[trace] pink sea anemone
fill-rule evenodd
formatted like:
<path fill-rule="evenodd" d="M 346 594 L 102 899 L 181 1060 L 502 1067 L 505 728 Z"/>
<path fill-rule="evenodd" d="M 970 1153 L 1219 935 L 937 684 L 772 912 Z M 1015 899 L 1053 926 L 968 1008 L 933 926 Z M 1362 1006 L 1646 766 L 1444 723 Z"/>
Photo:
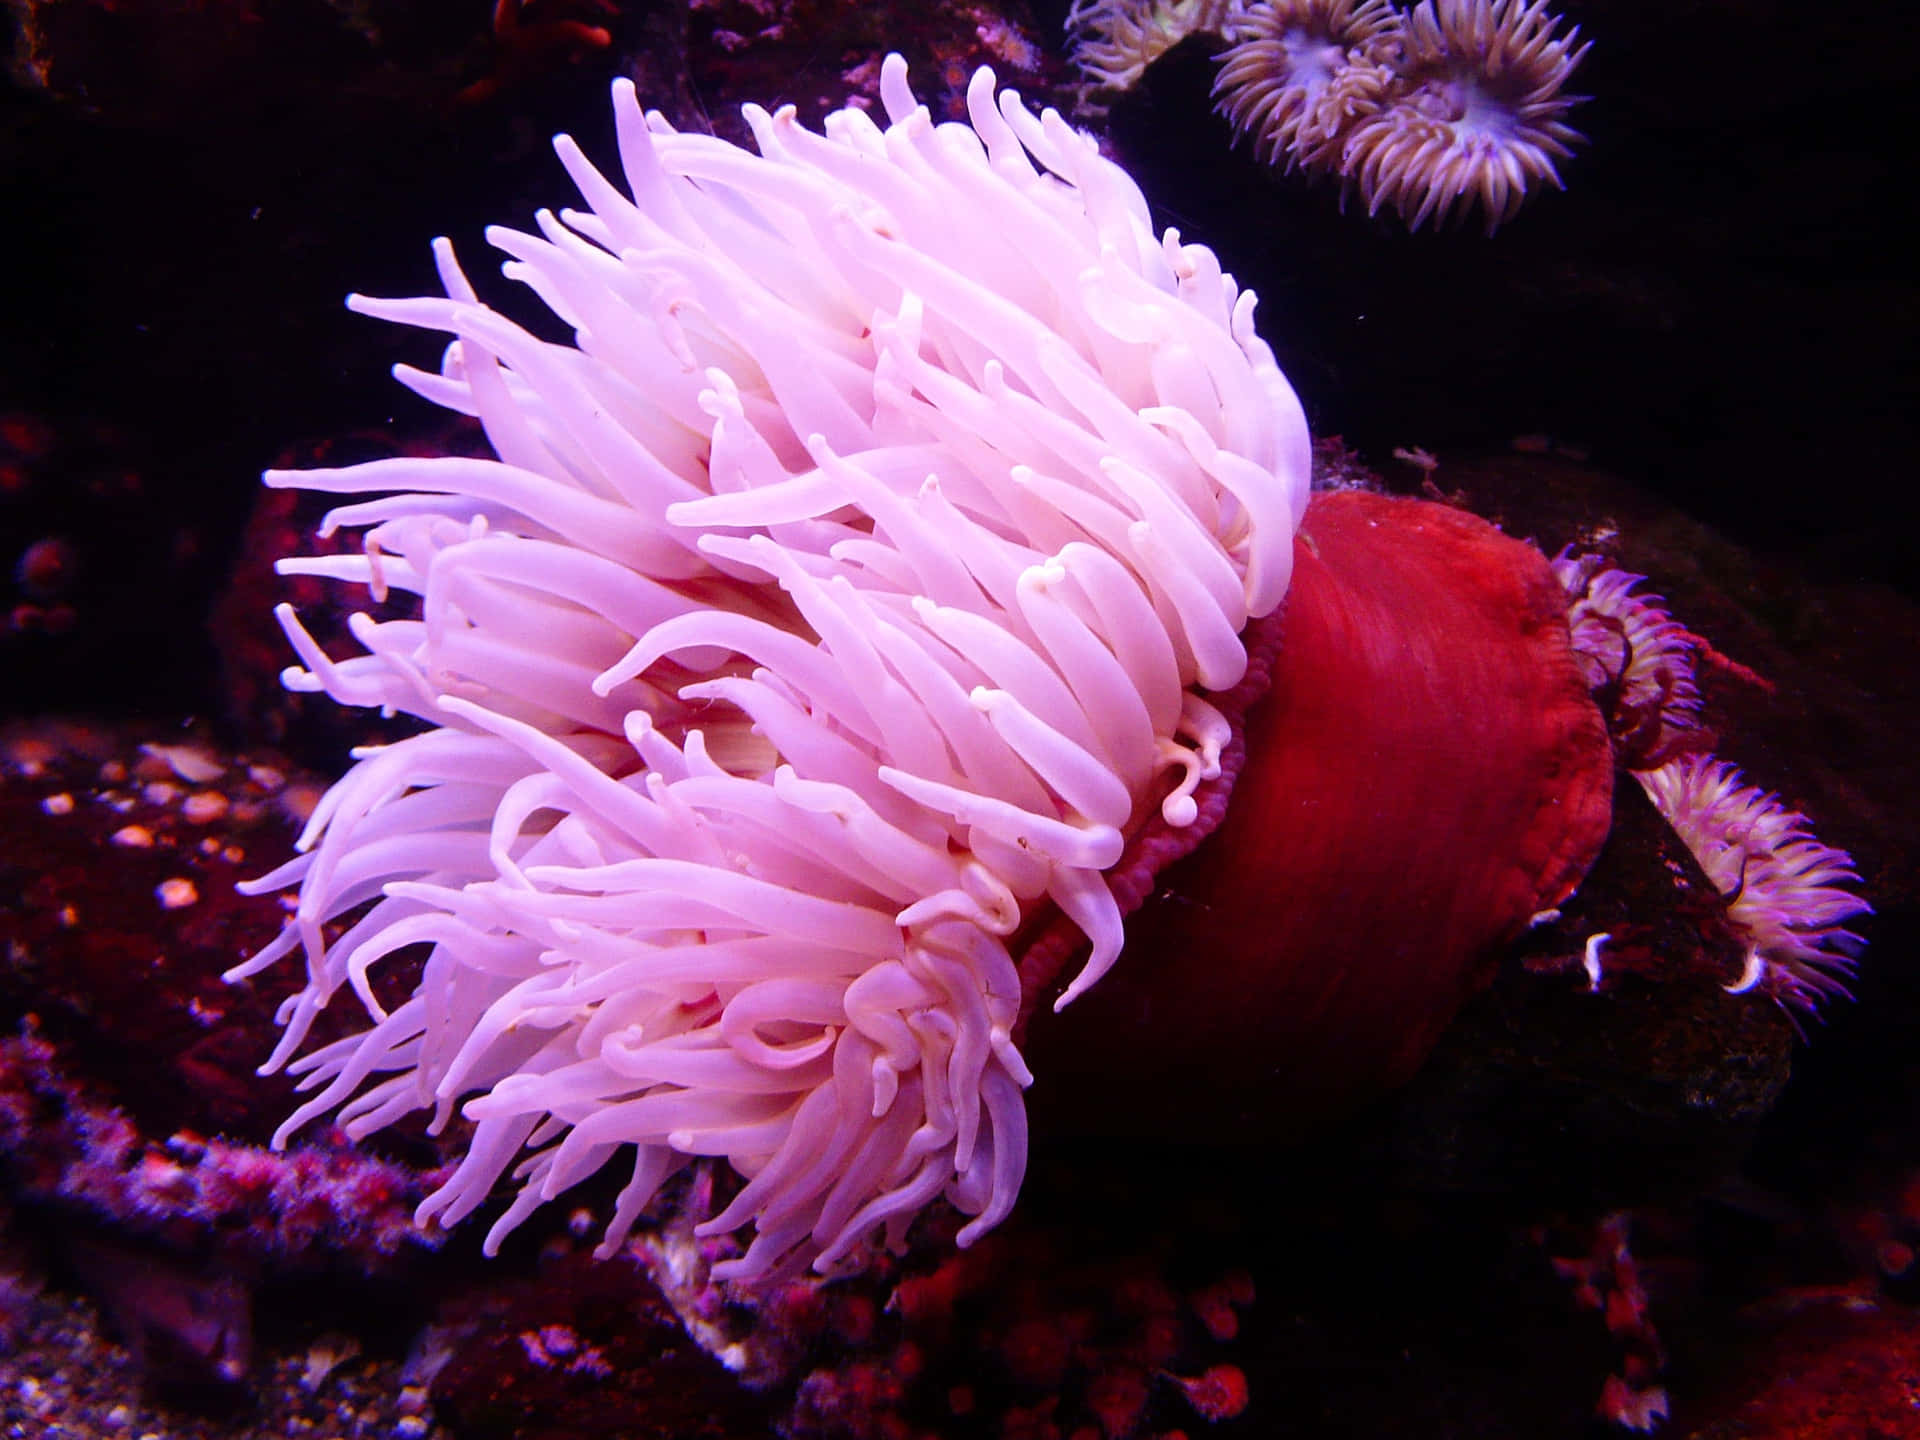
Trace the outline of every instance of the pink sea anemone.
<path fill-rule="evenodd" d="M 624 1155 L 632 1167 L 602 1245 L 614 1249 L 667 1177 L 693 1157 L 722 1157 L 747 1183 L 702 1234 L 755 1233 L 721 1275 L 749 1279 L 780 1263 L 854 1266 L 941 1194 L 971 1217 L 962 1244 L 999 1222 L 1019 1191 L 1027 1151 L 1015 938 L 1042 909 L 1070 918 L 1092 950 L 1061 1003 L 1097 981 L 1121 950 L 1121 913 L 1104 875 L 1145 820 L 1190 827 L 1229 730 L 1202 692 L 1233 688 L 1249 664 L 1241 630 L 1282 600 L 1307 499 L 1308 439 L 1301 409 L 1252 325 L 1253 304 L 1205 248 L 1155 234 L 1132 181 L 1051 111 L 1036 117 L 982 69 L 968 88 L 970 124 L 934 125 L 893 55 L 881 70 L 885 129 L 851 106 L 809 133 L 785 110 L 745 109 L 760 154 L 673 128 L 614 86 L 623 194 L 564 136 L 555 145 L 588 208 L 537 215 L 538 234 L 490 229 L 506 269 L 575 332 L 572 346 L 539 339 L 481 301 L 444 240 L 433 247 L 446 298 L 349 301 L 361 313 L 452 335 L 438 373 L 396 371 L 421 396 L 482 421 L 498 459 L 389 459 L 344 469 L 269 473 L 267 483 L 354 496 L 325 525 L 365 530 L 364 554 L 288 562 L 282 569 L 420 597 L 416 616 L 352 621 L 363 655 L 329 658 L 283 605 L 280 618 L 302 662 L 289 686 L 421 718 L 434 728 L 364 753 L 317 807 L 295 860 L 252 888 L 300 887 L 296 912 L 279 940 L 232 972 L 243 979 L 299 952 L 307 969 L 268 1069 L 290 1068 L 310 1093 L 276 1140 L 331 1112 L 359 1136 L 419 1111 L 475 1124 L 464 1160 L 419 1216 L 449 1224 L 474 1211 L 510 1171 L 519 1193 L 487 1237 L 490 1248 L 537 1207 Z M 307 1049 L 314 1018 L 345 989 L 366 1013 L 366 1029 Z M 395 975 L 400 953 L 424 954 L 414 986 Z"/>
<path fill-rule="evenodd" d="M 1515 215 L 1531 189 L 1544 182 L 1564 189 L 1555 164 L 1581 138 L 1565 121 L 1577 98 L 1563 93 L 1567 81 L 1586 53 L 1575 28 L 1564 29 L 1542 0 L 1425 0 L 1408 15 L 1393 68 L 1398 78 L 1389 102 L 1359 118 L 1345 137 L 1339 169 L 1353 181 L 1371 214 L 1390 206 L 1415 230 L 1430 218 L 1437 227 L 1477 206 L 1485 213 L 1488 233 Z"/>

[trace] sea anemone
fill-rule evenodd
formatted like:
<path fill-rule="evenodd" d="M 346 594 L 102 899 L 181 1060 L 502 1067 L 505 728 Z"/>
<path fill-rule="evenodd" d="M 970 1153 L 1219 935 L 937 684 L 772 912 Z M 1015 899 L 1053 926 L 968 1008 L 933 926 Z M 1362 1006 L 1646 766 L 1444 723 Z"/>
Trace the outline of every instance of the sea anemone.
<path fill-rule="evenodd" d="M 1424 0 L 1406 19 L 1399 52 L 1391 64 L 1397 79 L 1389 101 L 1358 119 L 1344 139 L 1339 168 L 1356 186 L 1370 213 L 1392 206 L 1414 230 L 1431 218 L 1437 227 L 1477 204 L 1485 212 L 1488 233 L 1516 214 L 1531 188 L 1543 182 L 1564 188 L 1555 165 L 1581 137 L 1565 121 L 1577 98 L 1561 92 L 1589 47 L 1576 47 L 1577 26 L 1563 31 L 1542 0 Z"/>
<path fill-rule="evenodd" d="M 1554 574 L 1567 592 L 1570 638 L 1608 722 L 1623 763 L 1635 770 L 1652 768 L 1672 758 L 1680 747 L 1709 748 L 1712 737 L 1699 729 L 1700 696 L 1692 659 L 1698 640 L 1665 609 L 1661 596 L 1633 593 L 1647 578 L 1622 570 L 1597 553 L 1575 554 L 1569 545 L 1552 560 Z"/>
<path fill-rule="evenodd" d="M 1072 60 L 1094 91 L 1124 91 L 1133 88 L 1149 65 L 1192 33 L 1228 34 L 1242 12 L 1241 0 L 1074 0 L 1067 13 L 1066 30 L 1073 48 Z"/>
<path fill-rule="evenodd" d="M 1824 998 L 1845 996 L 1862 938 L 1843 928 L 1844 922 L 1872 911 L 1870 905 L 1842 886 L 1860 879 L 1848 854 L 1818 842 L 1806 817 L 1782 804 L 1777 796 L 1743 784 L 1735 766 L 1696 754 L 1636 774 L 1636 779 L 1727 903 L 1728 921 L 1745 946 L 1744 972 L 1731 990 L 1756 990 L 1799 1012 L 1812 1012 Z"/>
<path fill-rule="evenodd" d="M 1373 114 L 1386 99 L 1395 78 L 1384 62 L 1401 30 L 1402 18 L 1385 0 L 1266 0 L 1253 6 L 1239 27 L 1237 42 L 1223 54 L 1213 93 L 1236 135 L 1251 135 L 1255 155 L 1264 163 L 1318 169 L 1338 160 L 1344 139 L 1359 118 Z"/>
<path fill-rule="evenodd" d="M 601 1247 L 610 1254 L 667 1178 L 693 1157 L 722 1157 L 747 1182 L 701 1234 L 755 1230 L 750 1247 L 715 1273 L 744 1280 L 784 1264 L 853 1267 L 941 1194 L 969 1216 L 964 1245 L 1006 1215 L 1024 1175 L 1028 1069 L 1014 1038 L 1023 991 L 1010 946 L 1043 913 L 1067 917 L 1092 948 L 1061 1004 L 1100 978 L 1121 950 L 1121 912 L 1104 875 L 1142 825 L 1193 827 L 1229 729 L 1202 693 L 1235 687 L 1249 664 L 1241 630 L 1282 600 L 1307 499 L 1308 439 L 1302 411 L 1252 324 L 1254 304 L 1203 247 L 1157 237 L 1131 180 L 1051 111 L 1036 117 L 981 69 L 967 90 L 971 124 L 934 125 L 892 55 L 881 70 L 885 130 L 851 105 L 809 133 L 788 109 L 744 108 L 759 155 L 642 113 L 629 82 L 613 86 L 624 195 L 564 136 L 555 145 L 588 208 L 537 216 L 539 234 L 489 229 L 506 267 L 575 332 L 572 346 L 539 339 L 481 301 L 444 240 L 433 246 L 446 298 L 349 301 L 361 313 L 452 335 L 438 374 L 400 367 L 396 377 L 430 401 L 480 419 L 498 459 L 408 458 L 266 476 L 267 484 L 370 497 L 332 511 L 324 528 L 364 527 L 364 554 L 286 562 L 282 570 L 418 595 L 418 614 L 351 622 L 364 655 L 332 660 L 283 605 L 279 617 L 301 661 L 288 686 L 419 717 L 434 728 L 365 752 L 315 809 L 297 858 L 250 888 L 300 887 L 297 909 L 278 941 L 231 972 L 244 979 L 299 951 L 307 971 L 271 1060 L 312 1092 L 275 1139 L 331 1112 L 357 1137 L 424 1110 L 438 1132 L 460 1112 L 474 1123 L 464 1160 L 419 1216 L 449 1224 L 476 1210 L 510 1169 L 520 1190 L 487 1237 L 489 1250 L 534 1209 L 626 1153 L 632 1164 Z M 367 1029 L 306 1049 L 316 1015 L 344 987 L 366 1012 Z"/>

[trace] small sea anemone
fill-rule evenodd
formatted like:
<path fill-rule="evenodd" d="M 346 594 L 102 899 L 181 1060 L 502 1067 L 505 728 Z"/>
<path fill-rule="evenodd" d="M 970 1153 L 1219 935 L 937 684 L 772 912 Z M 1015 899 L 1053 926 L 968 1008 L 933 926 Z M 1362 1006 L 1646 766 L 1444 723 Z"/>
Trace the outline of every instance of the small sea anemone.
<path fill-rule="evenodd" d="M 1745 967 L 1734 991 L 1759 990 L 1796 1011 L 1811 1012 L 1827 997 L 1846 996 L 1861 938 L 1841 927 L 1848 919 L 1872 912 L 1869 904 L 1842 886 L 1859 880 L 1848 854 L 1818 842 L 1806 817 L 1782 805 L 1777 796 L 1743 784 L 1735 766 L 1695 754 L 1634 775 L 1726 902 L 1728 919 L 1746 945 Z"/>
<path fill-rule="evenodd" d="M 1598 554 L 1577 555 L 1567 546 L 1552 561 L 1553 572 L 1569 596 L 1568 621 L 1573 648 L 1600 703 L 1624 763 L 1631 769 L 1647 769 L 1673 757 L 1676 749 L 1697 735 L 1701 700 L 1692 659 L 1698 640 L 1665 609 L 1661 596 L 1633 594 L 1647 577 L 1623 571 Z"/>
<path fill-rule="evenodd" d="M 1233 688 L 1249 667 L 1241 630 L 1282 600 L 1308 495 L 1305 416 L 1253 326 L 1253 304 L 1205 248 L 1154 235 L 1138 189 L 1052 111 L 1036 117 L 981 69 L 967 90 L 971 124 L 934 124 L 891 55 L 880 71 L 886 129 L 852 105 L 807 132 L 791 109 L 744 108 L 760 153 L 674 130 L 619 81 L 613 96 L 624 195 L 564 136 L 555 147 L 589 208 L 537 216 L 539 235 L 489 229 L 506 267 L 575 332 L 572 346 L 542 340 L 481 302 L 445 240 L 434 246 L 445 298 L 349 301 L 359 312 L 452 335 L 439 374 L 400 367 L 397 378 L 436 404 L 480 418 L 498 459 L 406 458 L 267 476 L 268 484 L 371 497 L 332 511 L 325 528 L 364 527 L 364 554 L 288 562 L 281 568 L 420 596 L 418 616 L 351 622 L 365 655 L 331 659 L 283 605 L 280 618 L 302 662 L 289 686 L 417 716 L 436 727 L 365 753 L 316 808 L 296 859 L 251 888 L 300 887 L 297 909 L 279 940 L 232 972 L 244 979 L 299 951 L 308 971 L 272 1060 L 313 1092 L 275 1139 L 329 1112 L 358 1137 L 419 1111 L 476 1122 L 466 1156 L 420 1217 L 457 1222 L 511 1170 L 520 1192 L 487 1237 L 490 1248 L 534 1209 L 625 1154 L 632 1162 L 602 1249 L 615 1248 L 666 1179 L 693 1157 L 722 1157 L 747 1183 L 701 1234 L 755 1230 L 750 1249 L 715 1273 L 749 1279 L 780 1263 L 854 1266 L 942 1193 L 969 1216 L 964 1245 L 1008 1213 L 1025 1169 L 1027 1068 L 1014 1040 L 1023 994 L 1011 947 L 1039 913 L 1067 916 L 1092 949 L 1061 1003 L 1097 980 L 1121 950 L 1121 913 L 1105 874 L 1144 822 L 1195 827 L 1195 787 L 1218 774 L 1228 726 L 1201 693 Z M 318 1012 L 346 988 L 369 1027 L 302 1053 Z"/>
<path fill-rule="evenodd" d="M 1238 40 L 1223 56 L 1213 93 L 1236 135 L 1251 135 L 1256 156 L 1265 163 L 1315 169 L 1337 162 L 1344 139 L 1358 120 L 1375 112 L 1391 92 L 1394 74 L 1381 60 L 1393 50 L 1403 19 L 1385 0 L 1264 0 L 1250 9 L 1238 29 Z"/>
<path fill-rule="evenodd" d="M 1581 137 L 1565 121 L 1577 98 L 1561 92 L 1589 47 L 1576 47 L 1577 27 L 1563 31 L 1543 0 L 1425 0 L 1406 17 L 1400 52 L 1393 63 L 1397 84 L 1389 102 L 1357 120 L 1345 140 L 1339 168 L 1357 187 L 1370 215 L 1389 205 L 1415 230 L 1430 218 L 1438 226 L 1478 204 L 1485 213 L 1488 232 L 1515 215 L 1532 187 L 1545 182 L 1564 189 L 1555 165 Z"/>
<path fill-rule="evenodd" d="M 1149 65 L 1192 33 L 1228 34 L 1242 11 L 1240 0 L 1074 0 L 1067 15 L 1066 30 L 1073 48 L 1072 61 L 1095 91 L 1124 91 L 1136 84 Z"/>

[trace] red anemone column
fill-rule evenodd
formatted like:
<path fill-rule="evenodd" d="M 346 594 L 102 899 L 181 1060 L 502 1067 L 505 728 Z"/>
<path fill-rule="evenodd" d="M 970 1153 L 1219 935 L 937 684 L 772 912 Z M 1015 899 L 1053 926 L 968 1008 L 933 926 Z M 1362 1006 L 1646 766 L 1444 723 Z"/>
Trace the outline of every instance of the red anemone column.
<path fill-rule="evenodd" d="M 1613 766 L 1605 728 L 1568 646 L 1565 597 L 1539 551 L 1469 514 L 1433 503 L 1343 491 L 1315 498 L 1296 548 L 1296 574 L 1280 615 L 1271 689 L 1246 715 L 1246 759 L 1219 829 L 1155 880 L 1152 897 L 1129 921 L 1127 949 L 1110 974 L 1062 1014 L 1034 1020 L 1035 1110 L 1074 1132 L 1249 1140 L 1293 1133 L 1407 1080 L 1503 944 L 1576 888 L 1608 833 Z"/>

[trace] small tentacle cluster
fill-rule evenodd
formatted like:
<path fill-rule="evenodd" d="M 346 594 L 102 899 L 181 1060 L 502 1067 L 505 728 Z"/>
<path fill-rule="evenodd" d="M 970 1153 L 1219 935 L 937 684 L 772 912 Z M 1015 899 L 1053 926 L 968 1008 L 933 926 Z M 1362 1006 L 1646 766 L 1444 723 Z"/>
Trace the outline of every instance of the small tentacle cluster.
<path fill-rule="evenodd" d="M 1221 32 L 1235 41 L 1223 55 L 1214 93 L 1221 112 L 1263 161 L 1318 174 L 1337 174 L 1373 214 L 1390 207 L 1414 230 L 1481 210 L 1489 233 L 1515 216 L 1529 192 L 1544 183 L 1564 189 L 1556 165 L 1581 138 L 1565 121 L 1579 98 L 1562 92 L 1586 52 L 1575 27 L 1564 29 L 1542 0 L 1424 0 L 1408 13 L 1395 10 L 1384 0 L 1262 0 L 1229 19 Z"/>
<path fill-rule="evenodd" d="M 1623 571 L 1598 554 L 1577 554 L 1568 546 L 1550 564 L 1567 595 L 1570 640 L 1614 737 L 1616 754 L 1726 903 L 1727 922 L 1745 946 L 1743 973 L 1729 990 L 1764 993 L 1794 1013 L 1813 1013 L 1825 999 L 1845 996 L 1863 941 L 1843 925 L 1872 908 L 1846 886 L 1860 881 L 1849 854 L 1817 841 L 1809 820 L 1769 793 L 1744 784 L 1739 769 L 1708 754 L 1714 737 L 1698 724 L 1701 704 L 1693 657 L 1701 642 L 1668 612 L 1661 597 L 1633 593 L 1646 577 Z"/>
<path fill-rule="evenodd" d="M 295 689 L 420 717 L 434 728 L 365 753 L 315 809 L 297 858 L 250 888 L 300 887 L 286 931 L 233 979 L 302 954 L 307 970 L 268 1068 L 290 1067 L 310 1094 L 275 1140 L 330 1112 L 359 1137 L 417 1111 L 475 1122 L 465 1159 L 419 1214 L 449 1225 L 477 1209 L 510 1171 L 520 1189 L 486 1243 L 623 1154 L 632 1161 L 602 1248 L 610 1253 L 668 1177 L 693 1157 L 721 1157 L 747 1182 L 701 1234 L 754 1236 L 716 1275 L 749 1280 L 778 1265 L 852 1268 L 942 1194 L 967 1215 L 966 1244 L 1013 1205 L 1027 1156 L 1015 932 L 1049 906 L 1089 936 L 1092 954 L 1060 1003 L 1096 981 L 1122 948 L 1121 914 L 1104 874 L 1148 815 L 1194 825 L 1196 785 L 1217 774 L 1228 726 L 1202 693 L 1234 687 L 1249 663 L 1240 630 L 1282 600 L 1309 481 L 1305 416 L 1253 327 L 1253 304 L 1205 248 L 1154 234 L 1139 190 L 1082 134 L 974 76 L 967 124 L 935 125 L 892 55 L 881 70 L 885 128 L 851 105 L 810 133 L 792 111 L 744 110 L 760 153 L 674 130 L 622 81 L 613 90 L 624 194 L 565 136 L 554 143 L 587 208 L 538 215 L 538 234 L 489 229 L 505 267 L 575 333 L 573 345 L 542 340 L 482 302 L 445 240 L 434 246 L 445 297 L 349 301 L 361 313 L 451 336 L 439 372 L 395 372 L 425 399 L 481 420 L 497 459 L 409 458 L 267 476 L 268 484 L 352 496 L 324 524 L 364 530 L 364 554 L 287 561 L 281 569 L 419 597 L 409 618 L 353 617 L 362 656 L 330 658 L 283 605 Z M 316 1015 L 344 989 L 366 1013 L 367 1029 L 306 1049 Z"/>

